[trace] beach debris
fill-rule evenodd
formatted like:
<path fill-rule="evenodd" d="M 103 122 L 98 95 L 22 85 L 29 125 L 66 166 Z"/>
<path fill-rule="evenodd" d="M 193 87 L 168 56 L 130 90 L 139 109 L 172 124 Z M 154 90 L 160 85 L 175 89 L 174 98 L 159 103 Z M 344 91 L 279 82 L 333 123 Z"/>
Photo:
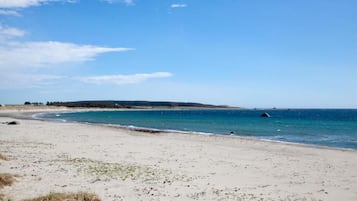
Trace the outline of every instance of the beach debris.
<path fill-rule="evenodd" d="M 262 114 L 261 113 L 260 117 L 268 118 L 272 116 L 268 113 L 266 112 Z"/>
<path fill-rule="evenodd" d="M 21 124 L 19 122 L 15 121 L 12 121 L 8 122 L 1 122 L 1 124 L 12 125 L 16 125 Z"/>
<path fill-rule="evenodd" d="M 9 121 L 11 122 L 6 122 L 7 125 L 18 125 L 20 123 L 16 121 Z"/>
<path fill-rule="evenodd" d="M 138 128 L 136 127 L 130 127 L 129 129 L 134 131 L 148 133 L 154 134 L 163 133 L 163 131 L 155 129 Z"/>

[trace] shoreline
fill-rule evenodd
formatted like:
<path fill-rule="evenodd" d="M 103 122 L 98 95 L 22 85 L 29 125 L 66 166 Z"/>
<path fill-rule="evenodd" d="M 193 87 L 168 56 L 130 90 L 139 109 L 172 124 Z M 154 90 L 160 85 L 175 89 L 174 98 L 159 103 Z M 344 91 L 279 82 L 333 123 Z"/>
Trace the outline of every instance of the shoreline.
<path fill-rule="evenodd" d="M 56 192 L 72 193 L 83 191 L 96 194 L 105 201 L 132 200 L 258 200 L 325 200 L 329 201 L 340 200 L 351 201 L 357 199 L 357 152 L 353 150 L 345 150 L 264 140 L 247 137 L 166 132 L 153 133 L 110 125 L 68 122 L 64 123 L 60 122 L 31 119 L 29 113 L 14 115 L 18 117 L 24 114 L 24 118 L 5 117 L 0 115 L 0 122 L 14 120 L 19 121 L 19 125 L 10 125 L 0 124 L 0 153 L 8 157 L 10 161 L 1 161 L 0 172 L 18 175 L 13 186 L 0 189 L 0 194 L 4 194 L 4 199 L 21 200 Z"/>
<path fill-rule="evenodd" d="M 100 111 L 133 111 L 133 109 L 107 109 L 96 108 L 88 109 L 90 108 L 73 109 L 69 108 L 66 110 L 59 110 L 39 112 L 31 112 L 27 114 L 23 113 L 19 115 L 24 115 L 23 118 L 36 120 L 43 121 L 47 121 L 63 123 L 75 123 L 87 125 L 96 125 L 100 126 L 117 128 L 134 131 L 150 133 L 173 133 L 191 135 L 217 136 L 229 138 L 235 138 L 247 140 L 255 140 L 273 143 L 285 144 L 295 146 L 307 147 L 321 149 L 326 149 L 346 151 L 353 151 L 357 152 L 357 149 L 341 147 L 337 147 L 324 145 L 294 142 L 274 140 L 255 137 L 235 135 L 222 134 L 216 133 L 212 133 L 193 131 L 171 130 L 159 129 L 146 127 L 142 127 L 130 125 L 120 125 L 112 124 L 94 123 L 74 121 L 62 121 L 54 119 L 37 118 L 33 116 L 37 114 L 40 115 L 46 113 L 70 113 L 77 112 Z M 146 109 L 134 109 L 136 111 L 146 111 Z M 160 109 L 151 109 L 154 110 L 162 110 Z"/>

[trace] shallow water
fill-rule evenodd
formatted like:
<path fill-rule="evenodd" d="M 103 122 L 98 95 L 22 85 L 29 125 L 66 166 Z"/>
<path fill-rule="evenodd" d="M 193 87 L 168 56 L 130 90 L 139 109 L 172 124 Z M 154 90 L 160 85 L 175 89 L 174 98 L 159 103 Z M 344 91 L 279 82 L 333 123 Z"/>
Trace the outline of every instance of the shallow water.
<path fill-rule="evenodd" d="M 326 109 L 290 109 L 288 110 L 179 110 L 113 111 L 96 111 L 84 112 L 62 113 L 52 113 L 42 114 L 41 117 L 66 121 L 109 124 L 150 128 L 154 129 L 171 130 L 210 133 L 226 135 L 248 136 L 265 139 L 280 141 L 320 145 L 343 148 L 348 148 L 357 149 L 357 110 L 341 109 L 342 110 Z M 269 118 L 261 118 L 260 115 L 266 111 L 272 116 Z"/>

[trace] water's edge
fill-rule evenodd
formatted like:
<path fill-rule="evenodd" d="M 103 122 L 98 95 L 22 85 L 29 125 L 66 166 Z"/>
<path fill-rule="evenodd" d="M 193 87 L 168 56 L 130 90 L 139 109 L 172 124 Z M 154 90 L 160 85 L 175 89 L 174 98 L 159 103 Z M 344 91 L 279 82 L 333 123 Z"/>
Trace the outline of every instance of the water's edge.
<path fill-rule="evenodd" d="M 126 130 L 152 134 L 167 134 L 171 133 L 178 134 L 208 136 L 217 136 L 229 139 L 229 138 L 238 139 L 267 142 L 272 143 L 290 145 L 294 146 L 310 148 L 323 149 L 343 151 L 348 151 L 357 152 L 357 149 L 340 147 L 331 146 L 314 144 L 294 142 L 274 140 L 270 139 L 266 139 L 252 136 L 232 135 L 228 135 L 216 133 L 201 132 L 191 131 L 187 131 L 167 129 L 160 129 L 145 127 L 141 127 L 130 125 L 131 126 L 124 125 L 105 123 L 93 123 L 77 121 L 72 121 L 60 119 L 46 118 L 40 116 L 52 113 L 84 113 L 89 111 L 86 111 L 56 111 L 36 112 L 32 112 L 30 116 L 26 115 L 23 119 L 30 119 L 44 121 L 60 123 L 73 123 L 87 125 L 100 126 L 105 127 L 122 129 Z M 103 110 L 101 110 L 94 110 L 99 112 Z M 102 111 L 108 111 L 107 109 Z"/>

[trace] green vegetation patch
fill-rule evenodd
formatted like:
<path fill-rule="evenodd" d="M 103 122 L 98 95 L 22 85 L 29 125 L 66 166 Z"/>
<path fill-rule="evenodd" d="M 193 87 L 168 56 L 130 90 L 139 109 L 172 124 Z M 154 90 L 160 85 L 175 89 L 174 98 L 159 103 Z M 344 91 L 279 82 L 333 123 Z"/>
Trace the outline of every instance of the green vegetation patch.
<path fill-rule="evenodd" d="M 40 147 L 45 148 L 53 148 L 54 146 L 53 144 L 49 143 L 33 141 L 24 141 L 6 140 L 0 140 L 0 144 L 5 145 L 16 146 L 20 146 L 26 148 L 36 148 Z"/>
<path fill-rule="evenodd" d="M 93 160 L 85 158 L 75 158 L 71 159 L 66 159 L 66 161 L 73 165 L 77 167 L 79 171 L 95 176 L 106 176 L 113 179 L 120 179 L 124 181 L 128 179 L 133 180 L 141 180 L 145 181 L 152 180 L 159 180 L 168 178 L 172 173 L 170 170 L 155 168 L 148 166 L 142 166 L 130 164 L 120 163 L 111 163 Z"/>

